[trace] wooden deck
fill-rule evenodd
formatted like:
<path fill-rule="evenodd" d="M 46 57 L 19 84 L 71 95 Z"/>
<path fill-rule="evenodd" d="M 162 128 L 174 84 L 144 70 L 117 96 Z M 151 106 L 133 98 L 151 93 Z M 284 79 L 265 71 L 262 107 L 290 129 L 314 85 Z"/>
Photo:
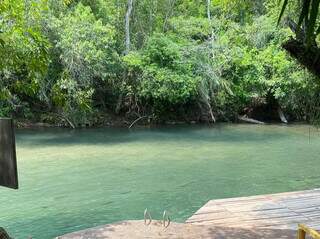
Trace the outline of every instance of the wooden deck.
<path fill-rule="evenodd" d="M 258 229 L 292 229 L 296 230 L 298 223 L 302 223 L 315 229 L 320 231 L 320 189 L 316 189 L 312 190 L 275 194 L 246 197 L 212 200 L 207 203 L 185 222 L 196 225 L 203 225 L 215 227 L 253 228 Z"/>
<path fill-rule="evenodd" d="M 153 221 L 151 225 L 146 226 L 143 221 L 125 221 L 106 225 L 81 231 L 55 238 L 57 239 L 103 239 L 108 238 L 121 239 L 125 239 L 129 238 L 134 239 L 151 238 L 158 239 L 175 239 L 179 238 L 186 239 L 201 238 L 222 239 L 291 239 L 296 237 L 298 224 L 302 223 L 314 229 L 320 231 L 320 188 L 313 190 L 246 197 L 212 200 L 202 207 L 191 217 L 184 223 L 176 223 L 172 222 L 168 228 L 164 228 L 161 221 Z"/>

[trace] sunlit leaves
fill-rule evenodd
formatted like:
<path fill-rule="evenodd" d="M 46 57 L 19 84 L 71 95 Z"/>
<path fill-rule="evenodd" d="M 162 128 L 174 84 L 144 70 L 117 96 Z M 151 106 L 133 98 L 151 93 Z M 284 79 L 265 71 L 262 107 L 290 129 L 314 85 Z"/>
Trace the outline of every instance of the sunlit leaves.
<path fill-rule="evenodd" d="M 97 77 L 106 80 L 113 74 L 111 69 L 117 57 L 113 50 L 115 30 L 110 25 L 103 25 L 101 21 L 97 20 L 89 8 L 79 4 L 73 12 L 60 19 L 56 19 L 53 26 L 59 37 L 55 46 L 61 51 L 60 57 L 62 62 L 69 74 L 81 84 L 87 84 Z"/>
<path fill-rule="evenodd" d="M 170 30 L 179 35 L 179 37 L 193 40 L 197 40 L 202 41 L 207 40 L 210 38 L 211 30 L 211 26 L 209 20 L 205 18 L 187 17 L 189 18 L 181 17 L 173 17 L 175 18 L 170 19 Z"/>
<path fill-rule="evenodd" d="M 158 34 L 150 38 L 144 51 L 143 50 L 144 65 L 141 67 L 143 72 L 141 86 L 140 85 L 141 96 L 145 97 L 148 99 L 158 100 L 164 103 L 166 102 L 171 104 L 184 103 L 191 99 L 191 97 L 195 95 L 199 78 L 193 76 L 190 68 L 190 64 L 186 64 L 183 60 L 183 45 L 179 45 L 174 39 L 161 34 Z"/>
<path fill-rule="evenodd" d="M 0 54 L 1 58 L 0 65 L 0 84 L 1 88 L 5 89 L 6 94 L 2 94 L 2 98 L 6 97 L 6 100 L 1 102 L 0 107 L 4 107 L 13 111 L 17 109 L 18 105 L 27 105 L 20 101 L 19 97 L 26 96 L 36 98 L 39 87 L 39 82 L 46 73 L 48 62 L 48 49 L 50 46 L 46 38 L 42 33 L 42 29 L 43 13 L 47 10 L 45 1 L 27 1 L 19 0 L 15 1 L 1 0 L 0 11 L 1 15 L 0 20 Z"/>

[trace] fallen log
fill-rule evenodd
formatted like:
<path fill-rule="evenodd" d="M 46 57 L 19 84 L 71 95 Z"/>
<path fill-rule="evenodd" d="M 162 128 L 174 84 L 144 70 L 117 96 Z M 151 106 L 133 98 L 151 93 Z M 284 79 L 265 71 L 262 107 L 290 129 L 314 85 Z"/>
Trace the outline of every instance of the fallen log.
<path fill-rule="evenodd" d="M 248 117 L 244 115 L 245 116 L 238 116 L 238 119 L 245 122 L 255 124 L 265 124 L 264 122 L 260 121 L 250 118 L 248 118 Z"/>

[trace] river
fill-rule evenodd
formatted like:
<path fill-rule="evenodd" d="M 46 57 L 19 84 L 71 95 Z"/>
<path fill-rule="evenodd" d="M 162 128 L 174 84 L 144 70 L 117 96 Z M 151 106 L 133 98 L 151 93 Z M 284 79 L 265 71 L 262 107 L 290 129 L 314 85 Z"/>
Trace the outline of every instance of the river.
<path fill-rule="evenodd" d="M 68 232 L 127 219 L 142 219 L 144 209 L 148 208 L 153 218 L 160 220 L 163 210 L 167 210 L 173 221 L 182 222 L 189 217 L 208 200 L 212 199 L 272 193 L 316 188 L 320 186 L 320 131 L 308 125 L 257 125 L 235 124 L 218 124 L 214 126 L 192 126 L 188 125 L 152 128 L 139 128 L 131 130 L 118 128 L 88 129 L 71 130 L 67 129 L 33 129 L 17 130 L 16 137 L 20 189 L 16 191 L 0 187 L 0 225 L 8 230 L 12 237 L 19 239 L 26 239 L 31 236 L 35 239 L 48 239 Z"/>

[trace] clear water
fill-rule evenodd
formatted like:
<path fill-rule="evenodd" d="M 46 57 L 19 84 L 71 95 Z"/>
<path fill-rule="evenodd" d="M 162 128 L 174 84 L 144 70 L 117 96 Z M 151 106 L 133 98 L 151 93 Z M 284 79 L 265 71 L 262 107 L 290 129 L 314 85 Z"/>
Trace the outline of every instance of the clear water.
<path fill-rule="evenodd" d="M 148 208 L 154 218 L 160 218 L 164 209 L 168 210 L 173 220 L 183 222 L 207 201 L 211 199 L 308 189 L 320 187 L 320 133 L 315 129 L 305 125 L 286 126 L 276 125 L 217 125 L 213 127 L 186 126 L 131 130 L 123 129 L 98 129 L 76 130 L 57 129 L 35 130 L 18 130 L 17 135 L 17 149 L 20 183 L 20 189 L 16 191 L 0 187 L 0 226 L 5 227 L 14 238 L 22 239 L 32 235 L 34 239 L 47 239 L 69 232 L 126 219 L 142 219 L 144 209 Z"/>

